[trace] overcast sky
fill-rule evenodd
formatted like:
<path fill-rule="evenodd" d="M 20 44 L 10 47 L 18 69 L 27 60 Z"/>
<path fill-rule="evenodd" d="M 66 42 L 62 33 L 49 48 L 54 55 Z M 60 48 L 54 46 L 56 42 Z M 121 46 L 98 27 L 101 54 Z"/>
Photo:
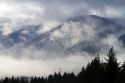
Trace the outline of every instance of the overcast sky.
<path fill-rule="evenodd" d="M 0 0 L 0 16 L 3 17 L 9 17 L 15 19 L 23 20 L 27 20 L 28 19 L 42 22 L 49 21 L 62 21 L 70 17 L 80 15 L 93 14 L 101 16 L 113 18 L 123 20 L 125 19 L 125 11 L 123 11 L 125 7 L 125 1 L 123 0 Z"/>
<path fill-rule="evenodd" d="M 125 0 L 0 0 L 0 22 L 6 22 L 5 27 L 4 25 L 3 31 L 6 35 L 12 32 L 16 29 L 13 26 L 21 24 L 39 24 L 43 26 L 44 30 L 49 30 L 49 29 L 62 23 L 69 18 L 74 16 L 85 15 L 96 15 L 112 19 L 124 25 L 125 19 Z M 36 54 L 40 54 L 47 55 L 52 54 L 50 53 L 46 54 L 46 52 L 39 51 L 39 52 L 33 49 L 24 49 L 27 50 L 23 58 L 21 59 L 17 59 L 10 56 L 13 55 L 12 50 L 6 50 L 6 48 L 4 53 L 4 50 L 0 51 L 1 56 L 0 57 L 0 76 L 7 76 L 16 75 L 20 76 L 21 75 L 30 76 L 34 75 L 41 76 L 42 74 L 45 75 L 52 73 L 56 71 L 63 71 L 72 72 L 78 73 L 83 65 L 85 65 L 92 57 L 87 57 L 90 55 L 88 54 L 83 54 L 85 53 L 81 54 L 87 56 L 82 56 L 78 54 L 74 56 L 75 55 L 71 55 L 66 57 L 59 57 L 52 59 L 43 59 L 47 56 L 42 56 L 42 58 L 33 60 L 26 57 L 31 55 L 32 56 Z M 110 39 L 104 41 L 111 41 L 111 43 L 114 39 Z"/>

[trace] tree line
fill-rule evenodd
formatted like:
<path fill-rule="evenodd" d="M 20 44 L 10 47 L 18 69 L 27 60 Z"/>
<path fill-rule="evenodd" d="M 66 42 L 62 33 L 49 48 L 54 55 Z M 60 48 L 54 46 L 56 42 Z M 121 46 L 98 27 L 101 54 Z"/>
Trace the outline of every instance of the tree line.
<path fill-rule="evenodd" d="M 62 75 L 59 71 L 59 73 L 52 74 L 54 75 L 50 75 L 47 77 L 29 77 L 31 78 L 25 77 L 16 77 L 18 78 L 12 77 L 10 78 L 6 77 L 5 79 L 1 79 L 0 82 L 1 83 L 125 83 L 125 62 L 121 63 L 123 64 L 121 66 L 120 63 L 117 62 L 117 58 L 113 48 L 111 48 L 108 53 L 107 58 L 106 57 L 105 62 L 101 61 L 99 56 L 95 57 L 91 62 L 87 64 L 87 66 L 82 68 L 82 70 L 77 74 L 79 75 L 75 75 L 72 71 L 72 73 L 66 73 L 66 72 Z"/>

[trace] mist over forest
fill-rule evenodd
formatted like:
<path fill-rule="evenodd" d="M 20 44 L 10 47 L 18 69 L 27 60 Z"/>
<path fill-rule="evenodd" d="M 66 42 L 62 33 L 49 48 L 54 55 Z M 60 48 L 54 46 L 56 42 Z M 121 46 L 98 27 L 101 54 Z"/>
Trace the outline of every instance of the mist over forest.
<path fill-rule="evenodd" d="M 125 44 L 125 10 L 124 12 L 125 6 L 125 0 L 93 0 L 95 1 L 89 0 L 30 0 L 0 0 L 0 76 L 1 80 L 0 83 L 84 83 L 82 82 L 88 83 L 124 83 L 124 76 Z M 116 68 L 117 69 L 111 72 L 112 68 Z M 110 57 L 112 60 L 110 65 Z M 106 82 L 105 79 L 109 79 Z M 92 81 L 87 80 L 91 79 Z M 110 55 L 112 56 L 105 56 Z"/>

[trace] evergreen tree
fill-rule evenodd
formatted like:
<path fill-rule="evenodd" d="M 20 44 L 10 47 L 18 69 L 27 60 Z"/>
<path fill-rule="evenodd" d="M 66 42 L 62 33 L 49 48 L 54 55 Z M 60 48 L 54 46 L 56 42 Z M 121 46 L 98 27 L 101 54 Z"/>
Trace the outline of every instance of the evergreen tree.
<path fill-rule="evenodd" d="M 3 81 L 3 83 L 9 83 L 9 78 L 7 76 Z"/>
<path fill-rule="evenodd" d="M 107 60 L 106 58 L 105 69 L 105 79 L 106 83 L 117 83 L 119 72 L 120 71 L 119 64 L 117 61 L 117 60 L 113 47 L 109 50 L 107 57 L 109 58 Z"/>
<path fill-rule="evenodd" d="M 83 80 L 87 83 L 102 83 L 103 81 L 104 72 L 103 74 L 104 70 L 104 69 L 103 65 L 100 60 L 99 56 L 97 57 L 95 57 L 93 61 L 92 59 L 92 62 L 88 64 L 85 71 L 85 75 L 84 79 L 86 80 Z"/>
<path fill-rule="evenodd" d="M 119 83 L 125 83 L 125 60 L 121 67 L 121 70 L 119 78 Z"/>
<path fill-rule="evenodd" d="M 48 80 L 48 83 L 54 83 L 54 80 L 53 75 L 49 75 L 48 78 L 47 82 Z"/>
<path fill-rule="evenodd" d="M 65 72 L 63 75 L 63 83 L 68 83 L 69 79 L 69 77 L 68 73 Z"/>
<path fill-rule="evenodd" d="M 85 68 L 83 67 L 81 72 L 77 75 L 77 81 L 80 83 L 86 82 L 85 81 Z"/>

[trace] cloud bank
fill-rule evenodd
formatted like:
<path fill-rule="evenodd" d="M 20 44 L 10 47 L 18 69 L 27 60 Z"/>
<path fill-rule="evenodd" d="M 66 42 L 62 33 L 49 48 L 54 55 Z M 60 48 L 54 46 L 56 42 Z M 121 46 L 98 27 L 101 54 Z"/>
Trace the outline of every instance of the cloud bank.
<path fill-rule="evenodd" d="M 64 25 L 65 31 L 62 32 L 64 32 L 69 31 L 67 27 L 84 27 L 84 35 L 86 35 L 86 40 L 91 40 L 89 39 L 95 38 L 97 32 L 94 30 L 89 26 L 80 26 L 80 23 L 75 23 L 71 24 L 64 23 L 65 21 L 69 18 L 72 17 L 82 15 L 96 15 L 112 19 L 115 19 L 115 21 L 120 23 L 124 25 L 125 17 L 125 10 L 124 12 L 125 6 L 125 1 L 123 0 L 92 0 L 52 0 L 4 0 L 0 0 L 0 26 L 3 26 L 0 29 L 3 33 L 4 34 L 1 34 L 6 36 L 19 29 L 20 29 L 19 26 L 26 25 L 40 25 L 41 31 L 40 29 L 40 33 L 43 33 L 48 31 L 54 28 L 54 27 L 63 23 L 65 24 Z M 14 47 L 9 49 L 5 49 L 1 44 L 0 59 L 0 73 L 1 71 L 0 75 L 3 76 L 10 76 L 14 75 L 19 76 L 31 76 L 35 75 L 38 76 L 51 74 L 51 73 L 60 71 L 63 72 L 72 72 L 72 71 L 76 73 L 80 71 L 81 67 L 84 65 L 94 57 L 90 55 L 85 52 L 72 55 L 64 56 L 64 54 L 54 53 L 48 52 L 44 50 L 40 50 L 33 48 L 20 48 Z M 107 44 L 110 49 L 111 46 L 115 46 L 115 48 L 119 54 L 120 61 L 122 61 L 124 53 L 122 44 L 114 35 L 110 35 L 104 39 L 100 42 L 103 47 L 104 47 L 101 54 L 105 56 L 105 52 L 107 52 Z M 80 28 L 79 29 L 73 28 L 70 32 L 70 34 L 74 34 L 75 35 L 70 35 L 72 38 L 71 42 L 67 45 L 78 43 L 80 35 L 82 34 Z M 53 33 L 52 38 L 61 38 L 63 33 L 60 33 L 57 31 Z"/>

